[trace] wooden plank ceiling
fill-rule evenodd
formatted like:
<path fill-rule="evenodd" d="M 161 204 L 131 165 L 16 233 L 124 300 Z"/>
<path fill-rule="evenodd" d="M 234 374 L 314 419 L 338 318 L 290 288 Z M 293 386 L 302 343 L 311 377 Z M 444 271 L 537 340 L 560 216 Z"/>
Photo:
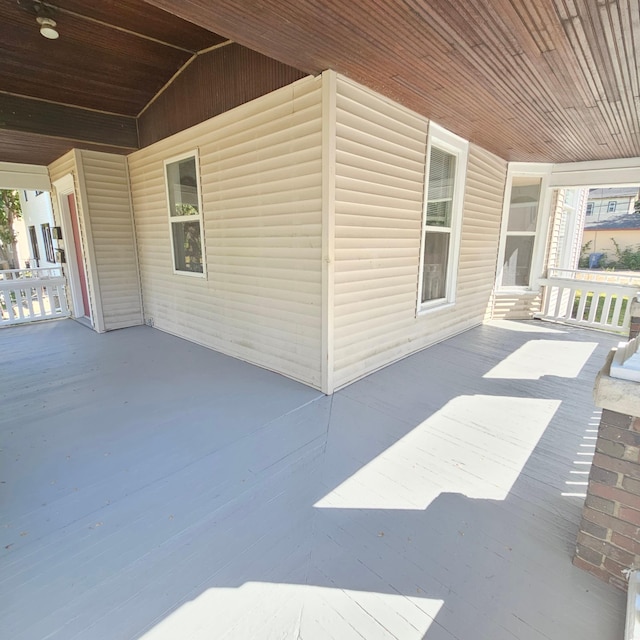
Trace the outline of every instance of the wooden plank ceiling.
<path fill-rule="evenodd" d="M 58 0 L 54 11 L 61 37 L 50 42 L 39 35 L 31 0 L 0 0 L 4 24 L 0 53 L 0 160 L 43 162 L 70 140 L 81 146 L 112 143 L 109 127 L 119 127 L 120 138 L 130 129 L 138 114 L 193 54 L 228 39 L 310 74 L 333 68 L 407 106 L 506 159 L 525 161 L 570 161 L 640 156 L 640 97 L 638 73 L 640 56 L 640 0 L 467 0 L 458 3 L 447 0 L 225 0 L 107 0 L 97 3 L 86 0 Z M 121 120 L 92 123 L 102 140 L 59 130 L 65 122 L 71 128 L 78 111 L 56 112 L 33 108 L 32 100 L 56 102 L 86 111 L 80 120 L 89 128 L 93 109 Z M 38 155 L 15 147 L 20 131 L 32 136 L 52 133 L 46 126 L 56 120 L 57 136 L 41 137 L 46 151 Z M 21 109 L 9 104 L 8 94 L 25 100 Z"/>
<path fill-rule="evenodd" d="M 250 48 L 314 74 L 329 67 L 375 89 L 508 160 L 533 161 L 569 161 L 640 156 L 640 140 L 638 72 L 640 56 L 640 14 L 638 0 L 467 0 L 458 3 L 447 0 L 268 0 L 216 0 L 147 0 L 203 27 L 219 32 Z"/>
<path fill-rule="evenodd" d="M 55 0 L 55 6 L 28 0 L 0 0 L 0 13 L 4 19 L 0 43 L 0 160 L 46 164 L 75 146 L 127 153 L 137 147 L 136 117 L 155 95 L 196 52 L 226 41 L 223 37 L 190 23 L 162 10 L 135 0 L 103 0 L 99 2 L 84 0 Z M 60 37 L 56 40 L 48 40 L 40 35 L 36 15 L 50 15 L 56 21 Z"/>

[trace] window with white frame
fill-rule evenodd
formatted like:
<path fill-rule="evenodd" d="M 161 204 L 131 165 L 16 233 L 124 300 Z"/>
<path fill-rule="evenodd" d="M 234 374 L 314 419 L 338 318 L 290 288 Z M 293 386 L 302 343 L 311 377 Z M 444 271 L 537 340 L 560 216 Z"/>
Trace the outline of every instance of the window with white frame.
<path fill-rule="evenodd" d="M 514 176 L 512 180 L 502 269 L 501 287 L 528 287 L 530 282 L 542 188 L 542 177 L 534 177 Z"/>
<path fill-rule="evenodd" d="M 184 155 L 165 161 L 165 171 L 174 272 L 188 275 L 205 276 L 205 269 L 202 211 L 199 182 L 199 166 L 197 152 L 195 151 Z"/>
<path fill-rule="evenodd" d="M 421 246 L 418 311 L 454 301 L 457 270 L 459 239 L 462 214 L 462 205 L 468 146 L 467 142 L 437 127 L 435 135 L 430 138 L 427 165 Z"/>
<path fill-rule="evenodd" d="M 586 215 L 589 216 L 593 215 L 594 209 L 594 203 L 592 202 L 588 202 L 587 204 L 586 211 Z"/>
<path fill-rule="evenodd" d="M 607 210 L 609 213 L 617 211 L 616 210 L 617 202 L 615 201 L 609 201 L 608 204 L 608 208 Z"/>

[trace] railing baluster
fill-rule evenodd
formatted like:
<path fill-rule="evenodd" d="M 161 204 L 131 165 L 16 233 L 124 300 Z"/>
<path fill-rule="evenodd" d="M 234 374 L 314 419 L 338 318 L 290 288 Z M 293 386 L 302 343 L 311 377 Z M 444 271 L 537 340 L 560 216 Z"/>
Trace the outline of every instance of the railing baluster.
<path fill-rule="evenodd" d="M 623 317 L 621 320 L 621 327 L 629 327 L 631 320 L 631 309 L 633 296 L 628 298 L 626 306 Z"/>
<path fill-rule="evenodd" d="M 28 322 L 36 320 L 58 317 L 66 317 L 70 315 L 66 299 L 66 281 L 59 266 L 50 268 L 18 269 L 0 271 L 0 302 L 2 306 L 0 317 L 0 326 Z"/>
<path fill-rule="evenodd" d="M 621 276 L 600 272 L 588 272 L 554 269 L 550 269 L 548 278 L 541 279 L 541 283 L 545 288 L 545 304 L 542 316 L 548 319 L 606 330 L 620 334 L 627 333 L 630 320 L 630 301 L 640 291 L 640 276 Z"/>
<path fill-rule="evenodd" d="M 69 315 L 69 310 L 67 305 L 66 292 L 66 285 L 60 284 L 56 286 L 58 305 L 55 309 L 60 308 L 59 315 L 64 316 Z"/>
<path fill-rule="evenodd" d="M 584 320 L 584 313 L 589 294 L 589 292 L 586 287 L 582 287 L 580 294 L 580 300 L 576 316 L 576 320 L 582 323 Z"/>
<path fill-rule="evenodd" d="M 573 312 L 573 303 L 576 298 L 576 292 L 575 287 L 567 287 L 563 295 L 562 302 L 562 314 L 560 317 L 566 320 L 570 320 Z"/>
<path fill-rule="evenodd" d="M 614 307 L 614 312 L 612 320 L 613 327 L 618 328 L 621 326 L 620 321 L 622 320 L 624 327 L 624 320 L 620 318 L 623 301 L 623 295 L 617 295 Z M 627 307 L 630 307 L 630 304 L 627 304 Z"/>
<path fill-rule="evenodd" d="M 44 303 L 43 296 L 43 286 L 37 286 L 36 291 L 38 302 L 40 313 L 38 314 L 42 317 L 45 317 L 47 315 Z"/>
<path fill-rule="evenodd" d="M 555 296 L 553 316 L 557 317 L 560 312 L 560 307 L 562 299 L 563 292 L 563 288 L 559 286 L 552 287 Z"/>
<path fill-rule="evenodd" d="M 15 290 L 16 294 L 16 307 L 19 318 L 25 320 L 23 303 L 24 301 L 24 290 L 21 288 Z"/>
<path fill-rule="evenodd" d="M 9 322 L 15 322 L 19 321 L 19 317 L 16 315 L 13 303 L 13 299 L 17 300 L 17 296 L 14 290 L 8 290 L 8 302 L 7 307 L 9 314 Z"/>
<path fill-rule="evenodd" d="M 600 298 L 600 294 L 595 288 L 592 294 L 591 303 L 588 314 L 587 320 L 588 324 L 594 325 L 597 324 L 596 317 L 598 309 Z"/>
<path fill-rule="evenodd" d="M 615 294 L 607 293 L 605 299 L 603 306 L 601 320 L 600 318 L 600 323 L 608 327 L 612 326 L 612 323 L 609 322 L 609 317 L 611 308 L 611 304 Z"/>
<path fill-rule="evenodd" d="M 29 316 L 32 320 L 35 316 L 34 314 L 33 297 L 33 293 L 34 289 L 30 286 L 24 289 L 24 291 L 27 305 L 29 313 Z"/>

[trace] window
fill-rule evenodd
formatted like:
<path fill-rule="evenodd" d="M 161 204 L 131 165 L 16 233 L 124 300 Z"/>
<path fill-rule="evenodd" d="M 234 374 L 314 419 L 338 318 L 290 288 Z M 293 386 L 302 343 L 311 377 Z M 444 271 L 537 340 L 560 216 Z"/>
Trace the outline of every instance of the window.
<path fill-rule="evenodd" d="M 188 154 L 165 162 L 165 170 L 174 272 L 197 276 L 205 276 L 202 212 L 199 184 L 199 170 L 196 151 Z"/>
<path fill-rule="evenodd" d="M 502 270 L 501 287 L 526 287 L 530 286 L 531 268 L 533 259 L 539 208 L 542 189 L 542 178 L 538 177 L 517 177 L 512 178 L 512 183 Z"/>
<path fill-rule="evenodd" d="M 609 201 L 607 210 L 609 213 L 617 211 L 616 210 L 617 201 Z"/>
<path fill-rule="evenodd" d="M 47 261 L 51 263 L 55 263 L 55 255 L 54 251 L 51 231 L 50 226 L 47 222 L 46 224 L 41 224 L 41 230 L 45 251 Z"/>
<path fill-rule="evenodd" d="M 593 202 L 589 202 L 587 203 L 586 214 L 588 216 L 593 215 L 594 208 L 594 204 Z"/>
<path fill-rule="evenodd" d="M 429 143 L 425 200 L 422 230 L 418 306 L 418 310 L 422 311 L 454 300 L 458 253 L 460 224 L 462 215 L 462 203 L 468 143 L 435 125 L 430 125 L 435 132 Z"/>
<path fill-rule="evenodd" d="M 30 226 L 28 228 L 31 247 L 31 253 L 36 267 L 39 267 L 39 262 L 40 258 L 39 249 L 36 232 L 35 226 Z"/>

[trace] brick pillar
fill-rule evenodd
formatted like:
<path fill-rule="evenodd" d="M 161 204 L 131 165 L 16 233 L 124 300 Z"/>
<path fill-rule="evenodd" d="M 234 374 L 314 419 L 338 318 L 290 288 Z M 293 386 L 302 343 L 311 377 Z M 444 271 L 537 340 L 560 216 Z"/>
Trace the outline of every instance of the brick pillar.
<path fill-rule="evenodd" d="M 640 568 L 640 418 L 604 409 L 599 427 L 595 453 L 590 473 L 588 492 L 583 511 L 573 563 L 582 568 L 620 589 L 626 590 L 627 584 L 623 571 L 630 568 Z"/>

